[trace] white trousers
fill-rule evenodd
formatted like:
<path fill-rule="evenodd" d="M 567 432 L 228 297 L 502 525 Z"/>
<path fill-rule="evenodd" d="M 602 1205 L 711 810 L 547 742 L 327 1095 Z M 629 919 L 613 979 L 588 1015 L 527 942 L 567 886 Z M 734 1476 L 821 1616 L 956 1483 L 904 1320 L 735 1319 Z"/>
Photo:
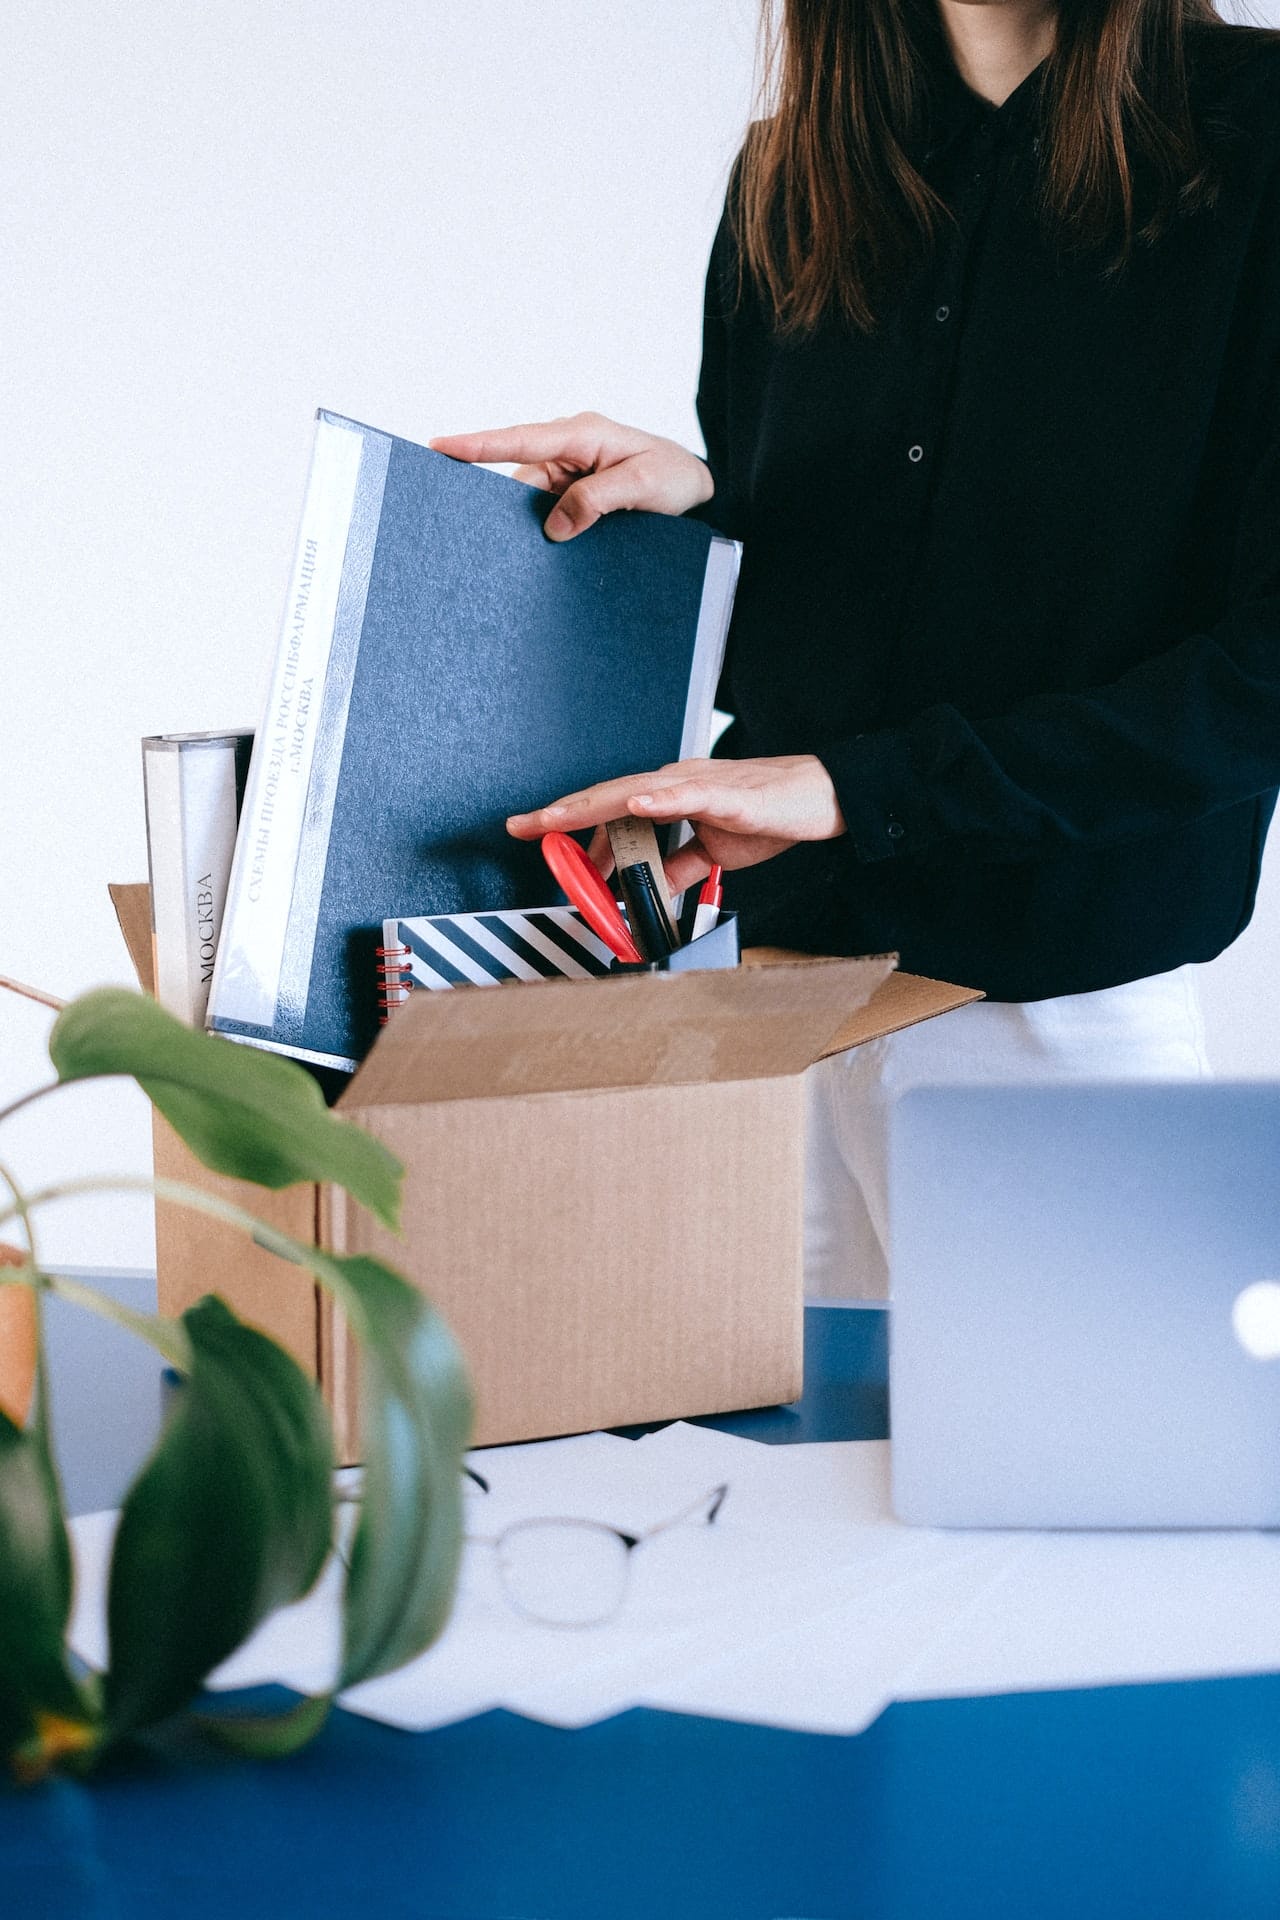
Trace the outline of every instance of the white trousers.
<path fill-rule="evenodd" d="M 886 1137 L 889 1106 L 898 1095 L 916 1085 L 989 1084 L 1056 1080 L 1209 1078 L 1194 967 L 1186 967 L 1107 990 L 1029 1003 L 976 1002 L 835 1056 L 809 1070 L 805 1215 L 805 1286 L 809 1298 L 886 1299 L 889 1295 Z"/>

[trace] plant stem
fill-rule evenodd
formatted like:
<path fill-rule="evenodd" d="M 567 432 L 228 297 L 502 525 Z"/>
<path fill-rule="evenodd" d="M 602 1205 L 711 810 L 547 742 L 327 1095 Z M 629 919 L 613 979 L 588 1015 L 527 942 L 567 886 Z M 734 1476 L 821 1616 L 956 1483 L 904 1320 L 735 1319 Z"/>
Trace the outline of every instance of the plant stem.
<path fill-rule="evenodd" d="M 8 1188 L 13 1198 L 13 1206 L 2 1216 L 5 1221 L 15 1217 L 20 1220 L 27 1242 L 27 1264 L 33 1271 L 37 1268 L 38 1262 L 34 1232 L 30 1217 L 31 1202 L 24 1193 L 10 1169 L 0 1162 L 0 1178 Z"/>
<path fill-rule="evenodd" d="M 67 1005 L 66 1001 L 29 985 L 7 976 L 0 975 L 0 987 L 57 1011 L 61 1011 Z"/>
<path fill-rule="evenodd" d="M 262 1247 L 291 1263 L 321 1274 L 334 1271 L 321 1248 L 305 1247 L 234 1204 L 179 1182 L 135 1176 L 119 1176 L 112 1178 L 83 1178 L 68 1180 L 24 1196 L 0 1214 L 0 1229 L 11 1219 L 61 1199 L 103 1192 L 144 1192 L 243 1229 Z M 79 1283 L 55 1276 L 42 1282 L 56 1292 L 138 1332 L 183 1371 L 189 1370 L 190 1352 L 167 1351 L 165 1342 L 182 1329 L 160 1317 L 140 1316 Z"/>
<path fill-rule="evenodd" d="M 57 1296 L 124 1327 L 149 1343 L 178 1371 L 189 1374 L 192 1361 L 190 1343 L 181 1325 L 164 1317 L 140 1314 L 79 1281 L 67 1276 L 49 1275 L 46 1281 L 47 1289 Z"/>
<path fill-rule="evenodd" d="M 38 1315 L 41 1291 L 48 1290 L 128 1329 L 151 1344 L 172 1366 L 185 1373 L 191 1369 L 190 1343 L 180 1325 L 161 1316 L 141 1315 L 83 1283 L 65 1276 L 58 1277 L 35 1273 Z M 36 1264 L 34 1234 L 29 1215 L 43 1204 L 76 1194 L 127 1189 L 151 1191 L 152 1182 L 128 1177 L 108 1181 L 88 1179 L 70 1181 L 26 1195 L 1 1163 L 0 1174 L 14 1196 L 13 1204 L 0 1215 L 0 1227 L 15 1217 L 20 1219 L 26 1232 L 32 1267 Z M 47 1404 L 42 1329 L 38 1329 L 38 1352 L 40 1404 Z"/>
<path fill-rule="evenodd" d="M 245 1210 L 216 1196 L 187 1185 L 162 1178 L 151 1179 L 141 1176 L 122 1175 L 108 1178 L 79 1178 L 61 1182 L 26 1196 L 25 1204 L 31 1210 L 61 1199 L 105 1192 L 128 1192 L 145 1193 L 221 1220 L 247 1231 L 260 1245 L 292 1263 L 306 1265 L 319 1250 L 301 1245 Z M 0 1228 L 17 1215 L 19 1209 L 15 1206 L 0 1213 Z"/>
<path fill-rule="evenodd" d="M 64 1083 L 59 1080 L 55 1080 L 24 1095 L 0 1111 L 0 1124 L 17 1113 L 37 1101 L 58 1090 Z"/>
<path fill-rule="evenodd" d="M 300 1243 L 231 1202 L 181 1183 L 159 1178 L 151 1180 L 138 1176 L 122 1176 L 112 1179 L 80 1179 L 67 1181 L 26 1196 L 26 1205 L 32 1209 L 63 1198 L 101 1192 L 136 1192 L 149 1194 L 240 1228 L 265 1250 L 315 1275 L 342 1303 L 359 1338 L 363 1330 L 358 1299 L 351 1298 L 347 1277 L 341 1262 L 316 1245 Z M 14 1214 L 15 1208 L 0 1213 L 0 1229 Z"/>

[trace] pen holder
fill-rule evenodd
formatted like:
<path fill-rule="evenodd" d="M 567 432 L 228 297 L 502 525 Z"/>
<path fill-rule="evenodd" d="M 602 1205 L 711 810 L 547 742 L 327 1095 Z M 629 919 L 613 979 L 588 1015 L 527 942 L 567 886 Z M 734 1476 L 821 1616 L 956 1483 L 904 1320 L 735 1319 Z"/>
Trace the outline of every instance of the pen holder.
<path fill-rule="evenodd" d="M 735 968 L 740 964 L 740 951 L 737 914 L 725 911 L 715 927 L 695 940 L 690 941 L 658 960 L 651 962 L 629 963 L 615 960 L 610 971 L 615 974 L 634 974 L 650 972 L 665 972 L 674 973 Z"/>

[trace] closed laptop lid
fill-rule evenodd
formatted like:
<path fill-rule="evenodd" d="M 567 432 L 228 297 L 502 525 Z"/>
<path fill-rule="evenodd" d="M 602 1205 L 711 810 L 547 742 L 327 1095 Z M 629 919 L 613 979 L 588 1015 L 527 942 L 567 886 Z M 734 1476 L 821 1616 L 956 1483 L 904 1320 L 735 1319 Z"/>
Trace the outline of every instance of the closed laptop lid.
<path fill-rule="evenodd" d="M 891 1118 L 892 1291 L 890 1377 L 895 1509 L 903 1520 L 921 1524 L 999 1527 L 1255 1527 L 1280 1525 L 1280 1085 L 1189 1082 L 918 1089 L 902 1096 Z"/>

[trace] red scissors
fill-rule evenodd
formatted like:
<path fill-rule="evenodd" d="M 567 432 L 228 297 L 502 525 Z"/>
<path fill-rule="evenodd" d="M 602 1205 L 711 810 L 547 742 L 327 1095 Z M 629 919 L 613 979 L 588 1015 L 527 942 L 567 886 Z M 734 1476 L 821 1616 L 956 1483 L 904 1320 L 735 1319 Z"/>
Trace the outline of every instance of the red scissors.
<path fill-rule="evenodd" d="M 581 845 L 564 833 L 552 831 L 542 837 L 541 848 L 554 879 L 588 926 L 622 962 L 633 964 L 641 963 L 643 958 L 631 936 L 610 888 Z"/>

